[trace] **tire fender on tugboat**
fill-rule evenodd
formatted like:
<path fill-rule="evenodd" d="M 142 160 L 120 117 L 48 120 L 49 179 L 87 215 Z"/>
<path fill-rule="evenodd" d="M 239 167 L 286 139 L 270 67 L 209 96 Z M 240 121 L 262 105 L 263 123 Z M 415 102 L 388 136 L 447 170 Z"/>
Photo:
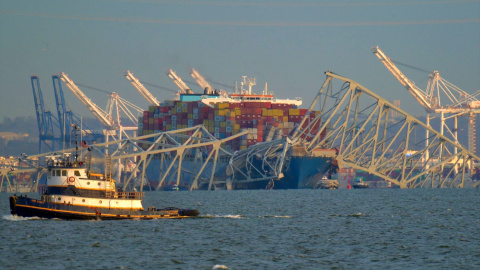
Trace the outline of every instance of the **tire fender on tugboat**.
<path fill-rule="evenodd" d="M 16 206 L 17 196 L 11 196 L 9 197 L 10 201 L 10 205 L 11 213 L 12 215 L 16 215 L 17 214 L 16 210 Z"/>

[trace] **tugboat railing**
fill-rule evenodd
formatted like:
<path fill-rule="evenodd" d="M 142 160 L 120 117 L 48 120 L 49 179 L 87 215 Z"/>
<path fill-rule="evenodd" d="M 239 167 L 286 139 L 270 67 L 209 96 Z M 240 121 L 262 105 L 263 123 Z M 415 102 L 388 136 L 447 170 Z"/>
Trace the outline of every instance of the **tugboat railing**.
<path fill-rule="evenodd" d="M 144 192 L 112 192 L 111 191 L 110 196 L 105 196 L 108 198 L 129 199 L 141 199 L 141 201 L 144 197 Z"/>

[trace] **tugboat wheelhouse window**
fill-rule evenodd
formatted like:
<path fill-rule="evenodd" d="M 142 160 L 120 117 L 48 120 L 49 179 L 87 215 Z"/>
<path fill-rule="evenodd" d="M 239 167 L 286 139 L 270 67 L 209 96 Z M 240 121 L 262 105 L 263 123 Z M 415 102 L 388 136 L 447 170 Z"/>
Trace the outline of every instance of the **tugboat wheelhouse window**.
<path fill-rule="evenodd" d="M 67 176 L 67 171 L 66 170 L 62 170 L 62 176 Z"/>
<path fill-rule="evenodd" d="M 75 176 L 81 176 L 79 171 L 77 170 L 75 170 L 74 173 Z"/>
<path fill-rule="evenodd" d="M 56 176 L 60 176 L 60 170 L 56 170 Z"/>

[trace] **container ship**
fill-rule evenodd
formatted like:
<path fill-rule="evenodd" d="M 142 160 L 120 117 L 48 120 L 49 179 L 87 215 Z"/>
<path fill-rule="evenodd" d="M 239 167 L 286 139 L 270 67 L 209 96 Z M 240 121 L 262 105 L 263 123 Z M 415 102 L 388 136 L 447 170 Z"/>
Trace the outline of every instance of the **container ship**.
<path fill-rule="evenodd" d="M 179 100 L 166 100 L 158 106 L 150 106 L 139 119 L 138 136 L 145 135 L 203 125 L 216 139 L 223 139 L 247 130 L 248 134 L 227 142 L 221 146 L 230 152 L 241 151 L 259 143 L 280 139 L 289 135 L 292 130 L 297 127 L 305 116 L 308 110 L 299 108 L 302 103 L 301 98 L 289 99 L 278 99 L 266 90 L 261 94 L 252 94 L 250 90 L 228 95 L 206 90 L 201 94 L 190 93 L 179 95 Z M 333 157 L 332 151 L 328 149 L 320 150 L 313 153 L 300 153 L 297 149 L 290 152 L 297 153 L 289 155 L 289 162 L 285 169 L 284 178 L 280 181 L 275 181 L 274 187 L 281 189 L 313 188 L 315 183 L 310 183 L 306 180 L 319 173 L 329 172 Z M 266 188 L 274 182 L 269 181 L 256 183 L 233 183 L 230 189 L 251 189 Z M 182 183 L 169 183 L 165 184 L 164 190 L 171 190 L 188 189 L 192 181 L 186 174 L 182 179 Z M 147 178 L 151 181 L 158 178 L 160 171 L 154 161 L 147 169 Z M 228 159 L 217 167 L 216 174 L 221 175 L 228 163 Z M 309 117 L 313 119 L 319 112 L 311 112 Z M 315 128 L 319 129 L 319 122 Z M 143 147 L 148 147 L 146 143 Z"/>

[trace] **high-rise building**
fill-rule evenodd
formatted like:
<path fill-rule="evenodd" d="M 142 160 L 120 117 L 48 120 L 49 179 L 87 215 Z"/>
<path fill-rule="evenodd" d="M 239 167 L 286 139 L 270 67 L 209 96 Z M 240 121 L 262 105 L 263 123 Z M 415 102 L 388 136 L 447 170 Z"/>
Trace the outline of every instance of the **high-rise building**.
<path fill-rule="evenodd" d="M 391 111 L 391 116 L 392 118 L 396 118 L 400 116 L 400 114 L 396 111 Z M 393 100 L 393 105 L 396 107 L 400 108 L 400 100 Z"/>

